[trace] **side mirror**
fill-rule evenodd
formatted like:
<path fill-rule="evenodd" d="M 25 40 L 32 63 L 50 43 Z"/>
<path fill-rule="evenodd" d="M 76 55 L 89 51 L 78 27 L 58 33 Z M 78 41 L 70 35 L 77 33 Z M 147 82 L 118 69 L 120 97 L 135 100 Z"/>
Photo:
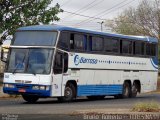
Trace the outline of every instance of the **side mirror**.
<path fill-rule="evenodd" d="M 6 49 L 7 48 L 1 47 L 1 61 L 6 63 L 7 61 L 6 55 L 5 56 L 4 49 Z M 7 49 L 8 49 L 8 48 Z"/>

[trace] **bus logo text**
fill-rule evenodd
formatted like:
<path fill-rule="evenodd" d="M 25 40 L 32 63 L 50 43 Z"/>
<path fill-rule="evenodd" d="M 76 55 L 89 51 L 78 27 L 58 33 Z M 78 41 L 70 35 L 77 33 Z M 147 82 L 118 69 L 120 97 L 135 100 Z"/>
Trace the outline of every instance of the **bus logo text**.
<path fill-rule="evenodd" d="M 79 55 L 75 55 L 74 60 L 74 64 L 77 65 L 80 63 L 86 63 L 93 64 L 97 64 L 98 60 L 96 59 L 92 59 L 83 57 L 79 57 Z"/>

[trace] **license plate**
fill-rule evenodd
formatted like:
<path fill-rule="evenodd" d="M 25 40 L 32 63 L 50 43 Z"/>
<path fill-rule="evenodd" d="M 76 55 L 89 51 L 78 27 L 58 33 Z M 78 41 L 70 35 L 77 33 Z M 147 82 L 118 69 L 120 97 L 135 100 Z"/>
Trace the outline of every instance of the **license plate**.
<path fill-rule="evenodd" d="M 24 89 L 20 89 L 17 91 L 22 92 L 23 92 L 23 93 L 27 91 Z"/>

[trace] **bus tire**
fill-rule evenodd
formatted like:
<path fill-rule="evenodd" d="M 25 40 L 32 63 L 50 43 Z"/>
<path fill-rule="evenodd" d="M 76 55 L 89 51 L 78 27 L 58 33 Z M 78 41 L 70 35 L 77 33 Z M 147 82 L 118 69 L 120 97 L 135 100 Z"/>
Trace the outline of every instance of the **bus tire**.
<path fill-rule="evenodd" d="M 134 82 L 132 86 L 131 94 L 130 98 L 131 97 L 133 98 L 137 96 L 138 90 L 138 85 Z"/>
<path fill-rule="evenodd" d="M 61 102 L 69 102 L 73 101 L 76 97 L 76 91 L 75 87 L 72 83 L 68 83 L 65 88 L 64 95 L 63 97 L 58 97 L 58 100 Z"/>
<path fill-rule="evenodd" d="M 116 95 L 114 95 L 114 98 L 118 99 L 121 98 L 129 98 L 131 94 L 131 88 L 129 82 L 124 82 L 122 92 L 122 94 Z"/>
<path fill-rule="evenodd" d="M 24 95 L 26 94 L 22 95 L 22 97 L 26 102 L 30 103 L 34 103 L 40 98 L 38 96 L 32 95 Z"/>

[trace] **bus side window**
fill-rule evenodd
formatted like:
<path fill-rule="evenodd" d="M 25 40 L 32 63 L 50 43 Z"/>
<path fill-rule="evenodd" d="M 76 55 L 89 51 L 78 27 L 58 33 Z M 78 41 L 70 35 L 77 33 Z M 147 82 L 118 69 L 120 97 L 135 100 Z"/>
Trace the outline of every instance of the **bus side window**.
<path fill-rule="evenodd" d="M 146 55 L 151 56 L 156 56 L 156 44 L 151 43 L 147 43 L 146 46 Z"/>
<path fill-rule="evenodd" d="M 90 45 L 92 45 L 90 47 L 92 51 L 103 51 L 104 47 L 103 38 L 99 37 L 90 37 L 90 43 L 91 41 Z"/>
<path fill-rule="evenodd" d="M 54 73 L 57 74 L 61 74 L 62 72 L 66 73 L 68 69 L 68 54 L 66 53 L 57 52 L 56 57 L 55 55 L 54 69 Z M 63 61 L 64 63 L 64 67 L 63 66 Z M 63 67 L 64 69 L 63 71 Z"/>
<path fill-rule="evenodd" d="M 68 69 L 68 54 L 66 53 L 63 54 L 64 64 L 64 68 L 63 72 L 66 73 Z"/>
<path fill-rule="evenodd" d="M 120 48 L 123 50 L 121 50 L 123 54 L 132 54 L 132 41 L 122 40 L 122 45 L 121 43 L 122 47 Z"/>
<path fill-rule="evenodd" d="M 72 32 L 70 35 L 70 49 L 74 49 L 74 34 Z"/>
<path fill-rule="evenodd" d="M 61 49 L 68 50 L 69 48 L 69 33 L 67 32 L 61 32 L 59 42 L 58 43 L 58 47 L 63 48 Z"/>
<path fill-rule="evenodd" d="M 73 34 L 73 32 L 70 36 L 70 49 L 79 51 L 83 51 L 86 50 L 87 38 L 87 36 L 82 34 Z"/>
<path fill-rule="evenodd" d="M 134 49 L 133 53 L 136 55 L 144 55 L 144 47 L 145 43 L 141 41 L 135 41 L 134 44 Z"/>
<path fill-rule="evenodd" d="M 62 73 L 63 63 L 63 53 L 57 52 L 55 57 L 54 66 L 54 73 L 57 74 L 61 74 Z"/>
<path fill-rule="evenodd" d="M 106 52 L 118 53 L 119 51 L 119 40 L 118 39 L 110 38 L 105 38 L 105 43 L 104 41 L 105 49 Z"/>

